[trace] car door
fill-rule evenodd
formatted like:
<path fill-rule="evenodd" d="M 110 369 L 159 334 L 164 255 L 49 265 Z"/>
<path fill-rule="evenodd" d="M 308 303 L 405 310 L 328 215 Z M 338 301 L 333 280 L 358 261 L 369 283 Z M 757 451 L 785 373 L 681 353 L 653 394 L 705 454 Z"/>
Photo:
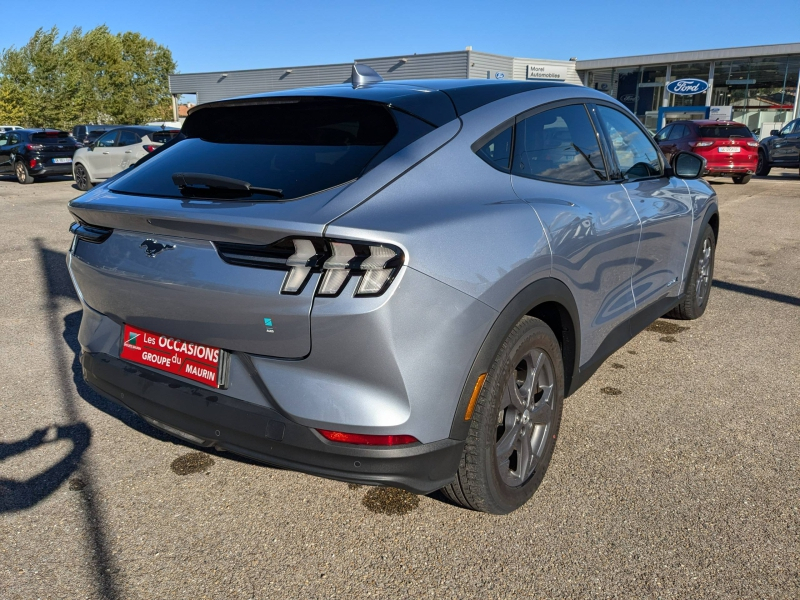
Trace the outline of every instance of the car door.
<path fill-rule="evenodd" d="M 781 137 L 775 141 L 776 155 L 780 158 L 775 161 L 785 163 L 789 166 L 796 164 L 800 159 L 800 120 L 795 120 L 788 125 L 782 132 Z"/>
<path fill-rule="evenodd" d="M 119 133 L 117 130 L 113 130 L 103 135 L 93 144 L 91 152 L 87 153 L 86 160 L 93 178 L 97 180 L 110 178 L 112 174 L 112 157 L 111 153 L 115 146 Z"/>
<path fill-rule="evenodd" d="M 598 105 L 596 113 L 599 119 L 599 124 L 606 137 L 612 158 L 616 163 L 616 176 L 626 191 L 641 222 L 641 236 L 632 279 L 632 288 L 637 311 L 667 297 L 672 298 L 679 294 L 692 230 L 692 197 L 687 184 L 678 178 L 668 176 L 657 149 L 641 126 L 622 111 L 609 105 Z"/>
<path fill-rule="evenodd" d="M 11 169 L 9 157 L 9 134 L 5 133 L 0 133 L 0 173 L 8 173 Z"/>
<path fill-rule="evenodd" d="M 631 280 L 640 234 L 639 219 L 623 186 L 609 180 L 607 166 L 601 149 L 598 135 L 584 102 L 572 100 L 556 106 L 550 105 L 522 114 L 516 119 L 514 152 L 512 159 L 512 184 L 517 195 L 533 207 L 545 229 L 552 252 L 551 274 L 569 287 L 579 307 L 581 335 L 580 362 L 585 364 L 595 355 L 604 339 L 634 311 Z"/>
<path fill-rule="evenodd" d="M 669 137 L 675 126 L 673 125 L 668 125 L 656 134 L 655 139 L 663 153 L 668 159 L 674 150 L 674 145 L 669 141 Z"/>
<path fill-rule="evenodd" d="M 120 131 L 116 145 L 111 152 L 111 176 L 112 176 L 127 168 L 138 159 L 138 155 L 136 154 L 137 146 L 142 144 L 142 139 L 138 134 L 131 130 L 124 129 Z"/>
<path fill-rule="evenodd" d="M 791 121 L 780 130 L 779 135 L 770 140 L 770 158 L 773 165 L 778 166 L 782 163 L 791 161 L 792 138 L 791 137 L 797 128 L 798 121 Z"/>

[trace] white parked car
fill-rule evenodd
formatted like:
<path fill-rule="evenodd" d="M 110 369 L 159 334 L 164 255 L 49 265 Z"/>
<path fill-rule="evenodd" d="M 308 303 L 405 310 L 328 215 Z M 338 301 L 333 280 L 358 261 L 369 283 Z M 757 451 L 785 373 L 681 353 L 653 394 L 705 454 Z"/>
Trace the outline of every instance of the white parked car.
<path fill-rule="evenodd" d="M 94 185 L 113 176 L 132 165 L 140 159 L 177 135 L 180 130 L 149 126 L 124 126 L 107 132 L 86 148 L 78 148 L 73 157 L 73 175 L 78 188 L 84 191 L 91 189 Z"/>
<path fill-rule="evenodd" d="M 21 126 L 7 125 L 0 125 L 0 133 L 16 130 L 19 130 L 23 129 Z"/>

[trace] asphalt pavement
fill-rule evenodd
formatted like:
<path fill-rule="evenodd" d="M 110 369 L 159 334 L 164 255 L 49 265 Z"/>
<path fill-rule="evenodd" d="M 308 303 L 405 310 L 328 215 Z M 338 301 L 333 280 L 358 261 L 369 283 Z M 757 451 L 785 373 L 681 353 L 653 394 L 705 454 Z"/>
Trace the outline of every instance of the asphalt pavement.
<path fill-rule="evenodd" d="M 720 198 L 721 228 L 713 290 L 706 315 L 694 322 L 660 321 L 619 350 L 565 406 L 558 446 L 543 485 L 528 504 L 508 517 L 479 514 L 448 504 L 440 494 L 420 498 L 397 490 L 361 487 L 258 465 L 225 453 L 202 452 L 149 426 L 144 420 L 96 395 L 83 383 L 77 361 L 80 308 L 64 264 L 70 240 L 67 202 L 80 193 L 70 179 L 55 179 L 24 186 L 0 176 L 0 209 L 5 229 L 0 244 L 0 596 L 5 599 L 56 598 L 326 598 L 330 597 L 541 598 L 800 598 L 800 178 L 796 172 L 778 170 L 740 186 L 723 179 L 711 180 Z"/>

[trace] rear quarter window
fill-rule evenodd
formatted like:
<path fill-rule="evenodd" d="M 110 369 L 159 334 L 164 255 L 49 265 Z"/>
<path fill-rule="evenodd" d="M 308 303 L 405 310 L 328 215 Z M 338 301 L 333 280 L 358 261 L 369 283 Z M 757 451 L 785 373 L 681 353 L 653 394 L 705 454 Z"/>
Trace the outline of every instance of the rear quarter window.
<path fill-rule="evenodd" d="M 174 173 L 187 172 L 224 176 L 248 182 L 255 187 L 281 189 L 284 199 L 297 198 L 330 188 L 355 179 L 398 150 L 434 129 L 432 125 L 405 113 L 378 103 L 330 98 L 281 98 L 280 100 L 251 105 L 201 108 L 187 118 L 182 129 L 185 138 L 118 180 L 112 190 L 117 192 L 168 197 L 184 197 L 171 178 Z"/>

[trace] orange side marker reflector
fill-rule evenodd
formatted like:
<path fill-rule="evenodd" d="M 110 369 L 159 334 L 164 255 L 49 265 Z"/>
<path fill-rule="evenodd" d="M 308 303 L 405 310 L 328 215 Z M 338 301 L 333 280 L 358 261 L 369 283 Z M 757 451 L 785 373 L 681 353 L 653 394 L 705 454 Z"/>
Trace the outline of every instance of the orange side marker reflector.
<path fill-rule="evenodd" d="M 467 421 L 471 419 L 479 396 L 487 374 L 485 373 L 479 376 L 477 380 L 469 403 L 465 415 L 464 420 Z"/>

